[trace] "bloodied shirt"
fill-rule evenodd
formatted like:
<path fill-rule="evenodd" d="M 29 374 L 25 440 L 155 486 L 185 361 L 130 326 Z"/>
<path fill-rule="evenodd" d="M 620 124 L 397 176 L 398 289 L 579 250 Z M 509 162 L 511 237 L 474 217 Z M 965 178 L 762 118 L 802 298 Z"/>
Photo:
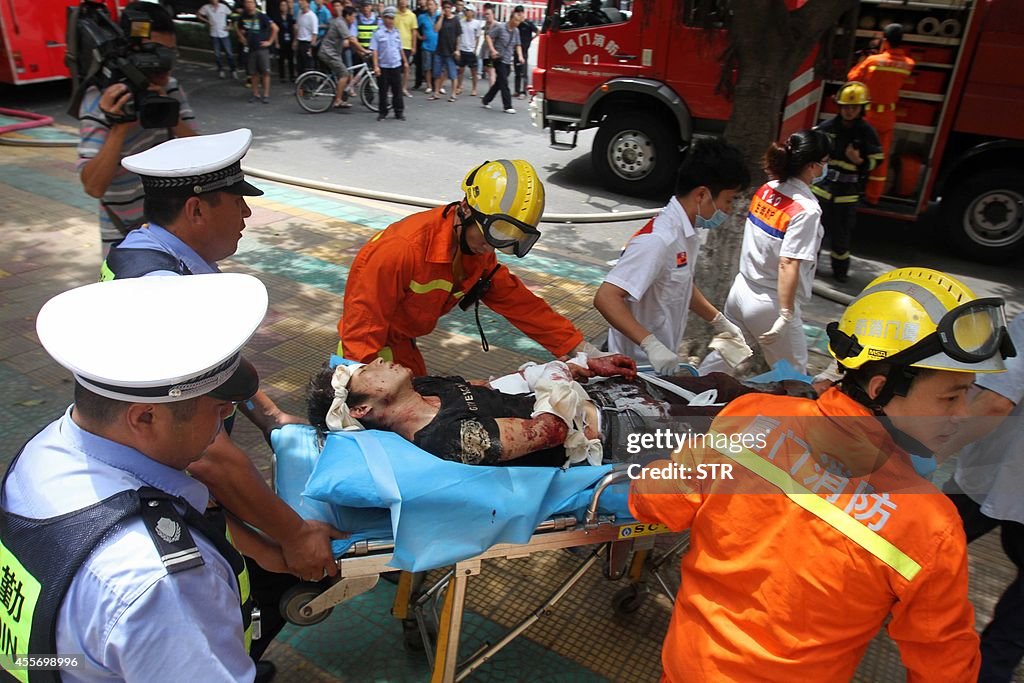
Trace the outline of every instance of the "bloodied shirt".
<path fill-rule="evenodd" d="M 683 391 L 679 393 L 638 379 L 631 381 L 618 377 L 590 381 L 583 387 L 599 410 L 601 436 L 606 462 L 622 462 L 630 459 L 634 435 L 668 429 L 675 433 L 691 432 L 704 433 L 710 424 L 710 420 L 729 400 L 746 393 L 757 391 L 780 394 L 794 393 L 779 385 L 746 386 L 721 372 L 701 377 L 679 377 L 666 380 Z M 503 418 L 530 419 L 535 400 L 532 394 L 509 395 L 484 386 L 473 385 L 461 377 L 425 377 L 414 378 L 413 386 L 422 396 L 437 396 L 440 400 L 440 408 L 434 419 L 414 435 L 413 443 L 426 451 L 447 460 L 474 465 L 559 466 L 567 459 L 562 446 L 541 450 L 516 459 L 501 461 L 501 439 L 497 420 Z M 650 457 L 653 451 L 645 448 L 644 455 Z"/>

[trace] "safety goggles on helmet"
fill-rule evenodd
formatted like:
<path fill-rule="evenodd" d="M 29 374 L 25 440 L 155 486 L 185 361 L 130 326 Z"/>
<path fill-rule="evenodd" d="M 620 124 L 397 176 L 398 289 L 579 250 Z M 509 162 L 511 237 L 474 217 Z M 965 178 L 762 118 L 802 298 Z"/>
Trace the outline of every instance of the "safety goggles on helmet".
<path fill-rule="evenodd" d="M 1007 331 L 1003 298 L 989 297 L 968 302 L 948 311 L 939 322 L 935 331 L 910 348 L 894 357 L 905 354 L 912 357 L 911 362 L 924 361 L 935 354 L 942 353 L 957 361 L 969 364 L 981 363 L 999 355 L 1003 358 L 1015 356 L 1016 351 Z"/>
<path fill-rule="evenodd" d="M 471 207 L 472 216 L 482 231 L 486 241 L 497 250 L 522 258 L 531 250 L 540 237 L 540 232 L 534 227 L 513 217 L 503 214 L 494 214 L 486 215 Z"/>

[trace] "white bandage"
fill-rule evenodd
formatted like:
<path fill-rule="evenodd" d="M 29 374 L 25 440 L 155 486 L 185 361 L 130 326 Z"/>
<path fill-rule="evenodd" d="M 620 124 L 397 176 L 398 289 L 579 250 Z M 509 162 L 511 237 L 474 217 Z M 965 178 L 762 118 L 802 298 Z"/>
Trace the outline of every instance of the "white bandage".
<path fill-rule="evenodd" d="M 493 389 L 505 394 L 515 395 L 532 393 L 533 389 L 526 377 L 526 371 L 530 368 L 538 368 L 529 372 L 535 383 L 547 365 L 540 365 L 530 362 L 521 366 L 520 371 L 489 380 L 488 386 Z M 586 354 L 580 352 L 574 357 L 569 359 L 566 363 L 588 369 L 588 359 Z M 560 363 L 558 360 L 551 363 Z"/>
<path fill-rule="evenodd" d="M 832 384 L 836 384 L 843 379 L 844 375 L 839 369 L 837 362 L 833 360 L 830 365 L 812 379 L 812 383 L 816 383 L 826 381 Z"/>
<path fill-rule="evenodd" d="M 590 358 L 597 358 L 613 354 L 610 352 L 602 351 L 597 347 L 588 341 L 585 341 L 578 347 L 579 351 L 576 356 L 577 360 L 581 354 Z"/>
<path fill-rule="evenodd" d="M 551 361 L 541 365 L 531 362 L 525 364 L 520 367 L 520 372 L 525 380 L 530 392 L 534 392 L 538 383 L 545 379 L 551 379 L 557 381 L 561 381 L 572 382 L 572 376 L 567 364 L 561 361 Z"/>
<path fill-rule="evenodd" d="M 348 386 L 354 372 L 365 364 L 340 364 L 335 369 L 332 379 L 332 386 L 335 392 L 334 399 L 326 417 L 326 423 L 330 431 L 347 431 L 362 430 L 363 426 L 354 418 L 350 414 L 346 401 L 349 393 Z"/>
<path fill-rule="evenodd" d="M 603 447 L 599 439 L 588 439 L 585 434 L 588 423 L 586 408 L 590 401 L 582 387 L 572 379 L 566 364 L 559 361 L 554 361 L 541 366 L 528 364 L 522 368 L 522 372 L 530 388 L 535 394 L 534 408 L 531 418 L 546 413 L 559 417 L 568 426 L 568 433 L 564 443 L 567 455 L 566 467 L 572 464 L 586 461 L 592 465 L 601 465 L 603 457 Z"/>
<path fill-rule="evenodd" d="M 731 368 L 736 368 L 739 364 L 753 355 L 752 349 L 748 346 L 743 338 L 718 334 L 714 336 L 709 343 L 709 347 L 717 351 Z"/>
<path fill-rule="evenodd" d="M 488 383 L 489 387 L 504 394 L 513 395 L 518 395 L 532 393 L 525 379 L 519 372 L 516 372 L 496 378 L 492 378 Z"/>
<path fill-rule="evenodd" d="M 596 350 L 598 355 L 594 356 L 590 355 L 588 352 L 582 351 L 578 352 L 572 357 L 567 360 L 567 364 L 579 366 L 585 370 L 589 370 L 588 361 L 589 357 L 599 357 L 602 355 L 609 355 L 607 354 L 603 354 L 590 344 L 590 346 Z"/>

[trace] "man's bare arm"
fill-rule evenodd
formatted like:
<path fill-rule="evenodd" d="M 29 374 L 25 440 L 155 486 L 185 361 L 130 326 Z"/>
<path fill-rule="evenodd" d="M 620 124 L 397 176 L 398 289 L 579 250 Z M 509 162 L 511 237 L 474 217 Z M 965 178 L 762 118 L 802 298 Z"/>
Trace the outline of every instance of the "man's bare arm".
<path fill-rule="evenodd" d="M 343 538 L 347 535 L 321 522 L 303 519 L 272 491 L 246 454 L 222 432 L 201 458 L 188 468 L 189 473 L 202 482 L 225 508 L 242 520 L 258 528 L 280 544 L 290 572 L 304 579 L 320 580 L 326 570 L 327 575 L 334 576 L 338 571 L 330 546 L 331 538 Z"/>
<path fill-rule="evenodd" d="M 264 391 L 260 390 L 248 402 L 239 404 L 240 411 L 261 430 L 268 439 L 271 432 L 275 429 L 287 424 L 307 424 L 306 420 L 284 412 L 276 404 Z"/>
<path fill-rule="evenodd" d="M 500 418 L 496 420 L 501 438 L 501 461 L 512 460 L 534 452 L 562 445 L 568 433 L 568 428 L 564 422 L 556 416 L 544 413 L 534 418 L 525 419 L 519 418 Z"/>

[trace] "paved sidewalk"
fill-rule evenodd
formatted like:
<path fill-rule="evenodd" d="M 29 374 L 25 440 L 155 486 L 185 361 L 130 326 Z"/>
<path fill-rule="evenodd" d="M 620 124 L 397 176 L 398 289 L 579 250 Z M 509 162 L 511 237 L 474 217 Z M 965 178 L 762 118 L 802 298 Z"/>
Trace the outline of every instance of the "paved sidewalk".
<path fill-rule="evenodd" d="M 5 464 L 20 444 L 61 412 L 71 400 L 71 377 L 40 348 L 34 330 L 35 313 L 56 292 L 97 280 L 100 260 L 95 202 L 83 194 L 75 170 L 75 150 L 4 147 L 0 171 L 0 221 L 6 237 L 0 264 L 0 433 L 6 445 L 1 458 Z M 336 347 L 342 293 L 350 261 L 367 238 L 407 212 L 398 207 L 356 201 L 256 180 L 267 194 L 250 202 L 254 210 L 237 254 L 224 263 L 225 270 L 251 273 L 265 282 L 270 293 L 270 309 L 264 324 L 249 344 L 248 354 L 262 375 L 264 388 L 286 410 L 302 414 L 305 382 Z M 475 680 L 574 680 L 655 681 L 660 673 L 659 652 L 671 605 L 665 597 L 653 597 L 629 617 L 615 617 L 609 603 L 622 584 L 609 582 L 595 569 L 551 615 L 477 674 Z M 267 654 L 279 665 L 278 681 L 424 680 L 429 674 L 422 655 L 403 651 L 399 625 L 388 615 L 392 588 L 382 582 L 375 590 L 337 608 L 327 622 L 305 629 L 288 627 Z M 534 608 L 535 601 L 572 570 L 576 559 L 566 553 L 548 553 L 545 557 L 495 562 L 470 583 L 464 655 Z M 472 312 L 455 311 L 421 344 L 432 373 L 483 377 L 511 370 L 527 359 L 545 359 L 547 353 L 483 307 L 480 315 L 492 350 L 482 354 Z M 512 266 L 530 287 L 573 321 L 591 339 L 605 327 L 589 302 L 607 266 L 541 248 Z M 982 624 L 1013 573 L 992 535 L 971 547 L 972 593 Z M 880 635 L 868 653 L 857 680 L 900 680 L 899 658 L 888 639 Z M 241 419 L 234 436 L 268 474 L 271 454 L 258 431 Z"/>

